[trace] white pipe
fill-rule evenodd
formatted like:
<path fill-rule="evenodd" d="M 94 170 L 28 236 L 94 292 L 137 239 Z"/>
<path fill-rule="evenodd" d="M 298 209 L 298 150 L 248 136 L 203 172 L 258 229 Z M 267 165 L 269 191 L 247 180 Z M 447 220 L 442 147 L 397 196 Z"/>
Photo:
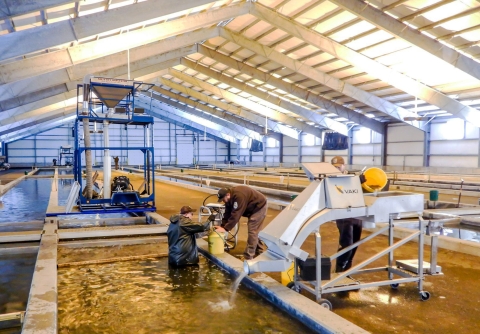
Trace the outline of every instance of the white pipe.
<path fill-rule="evenodd" d="M 111 158 L 109 154 L 109 122 L 105 120 L 103 124 L 104 146 L 105 147 L 104 152 L 103 170 L 104 174 L 103 197 L 105 199 L 111 197 Z"/>
<path fill-rule="evenodd" d="M 87 199 L 92 199 L 93 195 L 93 179 L 92 156 L 92 152 L 87 148 L 91 147 L 91 143 L 89 125 L 89 118 L 84 118 L 82 122 L 84 131 L 84 145 L 86 149 L 85 152 L 86 174 L 86 188 L 87 192 L 86 195 Z M 90 88 L 90 79 L 94 76 L 90 74 L 84 77 L 83 86 L 83 106 L 82 115 L 87 116 L 89 111 L 88 108 Z"/>
<path fill-rule="evenodd" d="M 264 253 L 251 260 L 244 261 L 243 268 L 245 273 L 249 275 L 258 272 L 281 272 L 285 271 L 291 266 L 292 260 L 278 256 L 271 252 L 268 251 Z"/>

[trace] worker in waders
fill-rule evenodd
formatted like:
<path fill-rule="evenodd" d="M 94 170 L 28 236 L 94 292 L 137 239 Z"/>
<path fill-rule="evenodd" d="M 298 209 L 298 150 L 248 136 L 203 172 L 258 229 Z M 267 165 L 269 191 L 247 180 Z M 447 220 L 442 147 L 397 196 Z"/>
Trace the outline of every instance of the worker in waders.
<path fill-rule="evenodd" d="M 215 220 L 215 215 L 211 215 L 205 223 L 195 222 L 192 220 L 193 214 L 196 210 L 191 208 L 190 206 L 183 206 L 178 214 L 170 216 L 170 224 L 167 231 L 169 250 L 169 264 L 176 266 L 181 266 L 197 264 L 199 261 L 195 234 L 203 232 L 209 229 L 210 223 L 212 219 Z"/>

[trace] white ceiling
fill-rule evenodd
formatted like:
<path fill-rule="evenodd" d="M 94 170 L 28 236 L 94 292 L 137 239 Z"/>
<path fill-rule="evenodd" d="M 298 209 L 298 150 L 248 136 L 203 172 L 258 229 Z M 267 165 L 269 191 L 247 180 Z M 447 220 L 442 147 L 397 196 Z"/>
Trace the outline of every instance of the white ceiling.
<path fill-rule="evenodd" d="M 199 126 L 227 133 L 231 138 L 256 137 L 264 133 L 264 129 L 294 137 L 299 130 L 319 137 L 322 131 L 329 130 L 346 134 L 353 126 L 363 126 L 381 133 L 388 122 L 404 122 L 423 130 L 430 117 L 458 117 L 480 127 L 480 63 L 480 4 L 473 0 L 374 0 L 367 2 L 359 0 L 261 0 L 257 1 L 161 0 L 135 1 L 107 0 L 33 0 L 19 4 L 13 0 L 0 0 L 0 141 L 10 141 L 46 122 L 58 121 L 74 113 L 77 101 L 76 88 L 86 74 L 133 79 L 155 83 L 156 108 L 168 114 L 191 112 Z M 179 117 L 189 124 L 193 121 L 183 115 Z M 427 116 L 415 121 L 404 121 L 418 116 Z"/>

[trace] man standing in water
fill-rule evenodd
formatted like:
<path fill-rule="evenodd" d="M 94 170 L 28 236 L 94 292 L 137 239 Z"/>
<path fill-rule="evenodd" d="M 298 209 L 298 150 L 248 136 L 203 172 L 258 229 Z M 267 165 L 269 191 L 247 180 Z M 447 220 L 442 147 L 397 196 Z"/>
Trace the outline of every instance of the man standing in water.
<path fill-rule="evenodd" d="M 206 223 L 197 223 L 192 220 L 193 214 L 196 210 L 191 208 L 190 206 L 183 206 L 178 214 L 170 216 L 170 224 L 167 231 L 169 250 L 169 264 L 176 266 L 181 266 L 197 264 L 199 261 L 195 234 L 208 230 L 212 216 L 210 216 Z"/>

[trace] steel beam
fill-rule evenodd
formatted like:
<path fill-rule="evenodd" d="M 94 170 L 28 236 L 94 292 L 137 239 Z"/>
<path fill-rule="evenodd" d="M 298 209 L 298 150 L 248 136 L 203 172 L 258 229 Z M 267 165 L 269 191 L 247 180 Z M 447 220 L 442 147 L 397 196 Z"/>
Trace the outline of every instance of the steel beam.
<path fill-rule="evenodd" d="M 271 109 L 252 101 L 225 90 L 219 88 L 197 78 L 192 77 L 176 70 L 170 68 L 169 73 L 177 78 L 202 89 L 210 92 L 220 97 L 249 109 L 261 115 L 272 119 L 278 122 L 281 122 L 318 137 L 321 137 L 321 130 L 290 117 L 278 111 Z"/>
<path fill-rule="evenodd" d="M 0 0 L 0 20 L 1 20 L 34 12 L 44 9 L 46 9 L 74 2 L 79 0 L 31 0 L 27 1 L 9 0 Z"/>
<path fill-rule="evenodd" d="M 21 125 L 11 128 L 6 129 L 8 130 L 0 131 L 0 138 L 5 135 L 9 134 L 10 133 L 14 133 L 30 127 L 39 125 L 45 122 L 51 121 L 59 118 L 65 116 L 65 114 L 62 110 L 62 112 L 53 114 L 49 116 L 41 118 L 31 122 L 21 124 Z M 73 111 L 71 114 L 73 115 Z"/>
<path fill-rule="evenodd" d="M 230 86 L 240 90 L 246 93 L 259 98 L 266 102 L 269 108 L 285 113 L 293 113 L 306 119 L 317 123 L 323 127 L 337 132 L 346 135 L 348 130 L 346 125 L 329 118 L 321 115 L 313 111 L 268 93 L 259 90 L 245 83 L 243 83 L 230 76 L 225 75 L 194 62 L 184 58 L 181 59 L 181 64 L 185 66 Z"/>
<path fill-rule="evenodd" d="M 25 117 L 33 117 L 47 113 L 53 110 L 57 110 L 60 108 L 66 108 L 74 106 L 76 104 L 77 94 L 76 90 L 72 90 L 65 93 L 60 94 L 45 98 L 41 100 L 26 104 L 0 113 L 0 126 L 2 126 L 18 121 L 22 119 L 27 115 L 29 115 Z"/>
<path fill-rule="evenodd" d="M 65 82 L 81 79 L 87 74 L 117 68 L 124 72 L 121 67 L 126 67 L 127 59 L 129 59 L 132 70 L 153 65 L 165 60 L 176 58 L 170 55 L 177 51 L 179 57 L 189 50 L 181 49 L 192 47 L 197 42 L 218 36 L 218 28 L 207 28 L 178 36 L 173 40 L 161 39 L 145 45 L 141 45 L 132 48 L 128 51 L 124 49 L 102 55 L 101 50 L 108 47 L 109 43 L 106 39 L 102 48 L 97 44 L 98 49 L 89 50 L 92 54 L 88 55 L 88 49 L 77 59 L 70 59 L 69 49 L 62 50 L 0 65 L 0 84 L 9 84 L 21 81 L 19 85 L 24 88 L 28 85 L 35 85 L 41 89 Z M 56 77 L 60 77 L 62 81 L 55 80 L 51 83 L 42 83 L 46 78 L 41 76 L 54 73 Z M 15 94 L 14 86 L 1 86 L 0 99 L 4 99 L 4 91 L 7 87 Z M 163 60 L 161 58 L 163 53 L 169 53 L 169 57 Z M 35 81 L 25 81 L 32 77 Z"/>
<path fill-rule="evenodd" d="M 246 132 L 239 127 L 210 115 L 201 112 L 189 107 L 178 105 L 174 106 L 161 100 L 154 95 L 152 95 L 153 102 L 151 107 L 159 108 L 174 115 L 191 120 L 204 126 L 205 127 L 219 131 L 227 135 L 241 140 L 251 136 L 256 139 L 261 139 L 261 136 L 257 134 L 252 134 L 252 131 Z M 149 103 L 149 99 L 145 96 L 141 98 L 143 103 Z"/>
<path fill-rule="evenodd" d="M 480 127 L 480 118 L 477 110 L 461 103 L 432 88 L 394 70 L 374 60 L 316 32 L 300 24 L 280 15 L 264 6 L 254 2 L 251 12 L 251 14 L 304 41 L 334 56 L 338 59 L 342 60 L 391 85 L 418 98 L 469 122 L 475 126 Z M 415 118 L 416 115 L 385 100 L 381 103 L 377 104 L 363 98 L 362 102 L 390 115 L 403 122 L 404 117 L 410 116 Z M 385 102 L 395 109 L 384 108 Z M 420 122 L 418 128 L 423 130 Z"/>
<path fill-rule="evenodd" d="M 480 64 L 472 59 L 441 43 L 425 35 L 385 13 L 381 10 L 377 9 L 366 2 L 362 0 L 332 0 L 333 3 L 367 21 L 378 28 L 386 31 L 398 38 L 402 39 L 440 59 L 464 72 L 480 80 Z"/>
<path fill-rule="evenodd" d="M 364 91 L 352 85 L 347 83 L 316 69 L 306 65 L 285 55 L 257 42 L 251 40 L 242 35 L 236 33 L 224 28 L 220 29 L 220 36 L 260 55 L 292 70 L 352 98 L 376 109 L 386 114 L 403 122 L 403 117 L 408 116 L 416 116 L 415 114 L 408 111 L 370 93 Z M 421 129 L 421 124 L 418 122 L 404 122 L 412 125 Z"/>
<path fill-rule="evenodd" d="M 167 79 L 161 77 L 160 83 L 175 90 L 199 100 L 231 113 L 237 116 L 248 120 L 257 124 L 265 124 L 265 118 L 257 114 L 235 106 L 230 104 L 226 103 L 190 88 L 184 86 Z M 267 126 L 276 132 L 281 133 L 292 138 L 297 139 L 298 137 L 297 131 L 291 128 L 271 120 L 267 118 Z"/>
<path fill-rule="evenodd" d="M 0 44 L 3 50 L 0 54 L 0 61 L 59 46 L 103 33 L 107 31 L 112 31 L 142 22 L 196 7 L 213 1 L 210 0 L 151 0 L 147 3 L 140 3 L 133 6 L 129 5 L 114 9 L 59 22 L 0 36 Z M 130 48 L 153 42 L 158 40 L 218 23 L 247 13 L 248 7 L 244 4 L 239 4 L 201 13 L 192 15 L 142 29 L 139 29 L 90 43 L 78 45 L 69 49 L 69 54 L 78 57 L 90 57 L 84 52 L 88 49 L 92 56 L 99 51 L 106 54 L 111 54 Z M 92 48 L 93 44 L 98 50 Z M 76 63 L 75 58 L 71 58 Z"/>
<path fill-rule="evenodd" d="M 22 125 L 14 126 L 0 132 L 0 137 L 11 132 L 22 129 L 26 127 L 36 125 L 64 116 L 69 116 L 75 112 L 76 90 L 72 90 L 72 91 L 52 97 L 24 106 L 17 108 L 12 111 L 8 111 L 7 116 L 15 113 L 15 116 L 5 118 L 0 121 L 0 127 L 10 124 L 14 124 L 24 122 Z M 165 62 L 155 65 L 156 69 L 172 66 L 178 63 L 178 59 Z M 148 73 L 148 68 L 133 73 L 134 75 Z M 41 117 L 41 118 L 31 122 L 25 123 L 29 118 Z M 30 110 L 28 109 L 35 109 L 27 112 L 22 112 L 22 110 Z M 154 74 L 161 74 L 158 72 L 154 72 Z M 33 108 L 38 107 L 37 109 Z"/>
<path fill-rule="evenodd" d="M 275 87 L 301 99 L 326 110 L 326 111 L 334 113 L 349 120 L 373 130 L 378 133 L 382 133 L 383 129 L 382 123 L 369 118 L 360 113 L 345 107 L 293 84 L 287 82 L 255 68 L 234 59 L 202 45 L 198 45 L 198 52 L 206 56 L 230 67 L 253 78 Z"/>
<path fill-rule="evenodd" d="M 65 106 L 61 106 L 55 105 L 44 108 L 47 110 L 38 109 L 31 112 L 28 112 L 8 118 L 0 121 L 0 128 L 3 128 L 8 125 L 12 125 L 11 126 L 24 124 L 33 119 L 40 123 L 43 122 L 40 120 L 53 116 L 59 117 L 64 116 L 69 116 L 74 114 L 76 110 L 76 106 L 72 103 L 71 105 L 66 104 Z M 7 129 L 2 131 L 9 130 Z"/>
<path fill-rule="evenodd" d="M 19 131 L 15 133 L 9 133 L 8 135 L 4 135 L 0 140 L 2 140 L 8 143 L 23 139 L 27 137 L 51 130 L 67 123 L 74 121 L 74 115 L 70 116 L 72 117 L 67 117 L 50 123 L 42 124 L 45 126 L 34 126 L 27 128 L 22 131 Z"/>
<path fill-rule="evenodd" d="M 151 108 L 149 103 L 141 102 L 137 104 L 140 105 L 147 110 L 150 115 L 166 121 L 180 126 L 187 127 L 192 131 L 203 134 L 205 130 L 205 126 L 198 123 L 187 118 L 178 115 L 186 114 L 179 111 L 175 114 L 162 110 L 160 106 L 153 104 Z M 207 133 L 215 137 L 220 139 L 224 142 L 235 142 L 236 138 L 223 133 L 221 131 L 207 128 Z"/>
<path fill-rule="evenodd" d="M 198 111 L 196 108 L 189 105 L 173 101 L 169 99 L 162 97 L 157 94 L 153 94 L 152 98 L 171 107 L 185 112 L 196 116 L 217 124 L 223 127 L 227 130 L 226 133 L 230 130 L 236 133 L 235 137 L 238 137 L 238 133 L 244 137 L 240 139 L 248 138 L 252 138 L 257 140 L 261 140 L 263 136 L 259 133 L 238 125 L 236 123 L 232 123 L 222 118 L 223 113 L 219 112 L 213 117 L 211 113 Z"/>
<path fill-rule="evenodd" d="M 51 88 L 47 88 L 6 100 L 0 102 L 0 112 L 8 110 L 9 113 L 16 113 L 20 110 L 26 110 L 36 108 L 41 108 L 50 104 L 51 101 L 59 102 L 72 94 L 76 95 L 77 84 L 81 81 L 67 81 Z M 180 50 L 174 50 L 155 57 L 159 62 L 152 65 L 152 62 L 148 60 L 142 60 L 134 63 L 130 66 L 133 71 L 130 75 L 135 80 L 147 81 L 153 78 L 165 74 L 161 71 L 167 68 L 178 65 L 179 61 L 178 56 L 194 53 L 196 49 L 194 45 Z M 87 67 L 84 71 L 98 76 L 118 78 L 127 78 L 127 66 L 123 65 L 109 70 L 99 72 L 95 72 L 96 68 L 92 67 L 90 72 Z M 36 89 L 33 87 L 28 87 L 25 89 Z M 55 80 L 62 81 L 62 77 Z M 3 88 L 0 85 L 0 90 Z M 48 83 L 43 84 L 48 85 Z"/>
<path fill-rule="evenodd" d="M 170 99 L 161 98 L 165 103 L 170 104 L 168 103 L 184 104 L 211 114 L 224 119 L 230 122 L 239 126 L 256 132 L 260 134 L 265 134 L 265 128 L 261 126 L 257 125 L 242 118 L 229 114 L 224 111 L 222 111 L 217 108 L 213 108 L 205 104 L 200 103 L 198 100 L 193 100 L 191 99 L 156 86 L 151 89 L 157 92 L 164 96 L 166 96 Z M 268 136 L 277 139 L 275 140 L 280 140 L 282 136 L 280 133 L 273 132 L 271 131 Z M 175 103 L 173 100 L 179 101 Z"/>

